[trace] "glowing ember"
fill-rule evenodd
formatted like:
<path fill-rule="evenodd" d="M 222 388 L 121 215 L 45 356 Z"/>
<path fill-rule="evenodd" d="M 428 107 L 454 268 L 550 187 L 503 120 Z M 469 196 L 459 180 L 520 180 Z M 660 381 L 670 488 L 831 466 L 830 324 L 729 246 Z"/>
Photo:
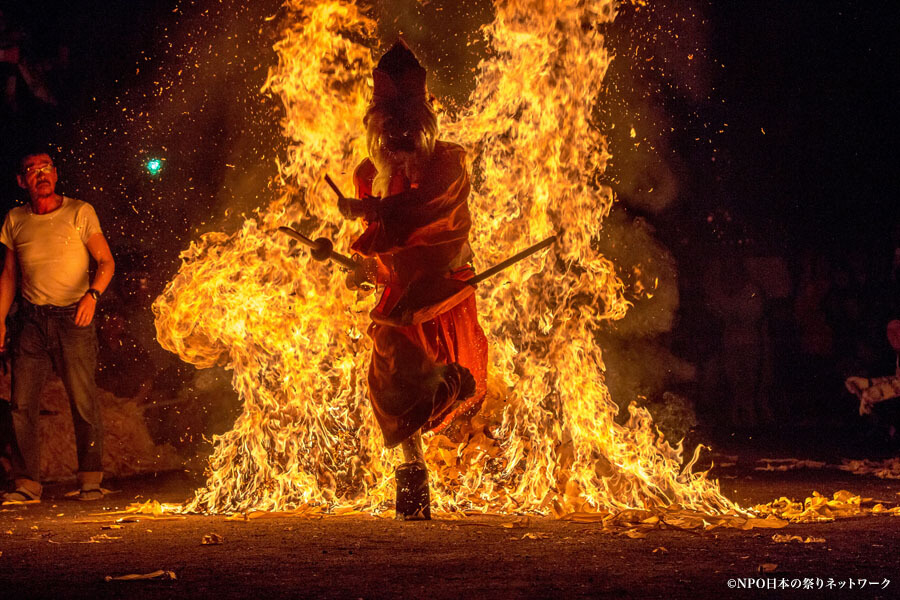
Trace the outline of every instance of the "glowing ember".
<path fill-rule="evenodd" d="M 447 510 L 526 511 L 561 514 L 668 507 L 722 514 L 736 509 L 704 475 L 681 470 L 681 450 L 659 440 L 646 410 L 632 408 L 626 426 L 613 421 L 617 410 L 604 384 L 602 355 L 593 333 L 606 320 L 622 318 L 628 306 L 612 264 L 591 248 L 613 201 L 612 190 L 597 183 L 608 158 L 604 138 L 590 118 L 609 59 L 601 29 L 614 18 L 614 2 L 511 0 L 499 4 L 494 22 L 485 30 L 492 48 L 467 109 L 443 127 L 443 138 L 464 144 L 473 158 L 472 239 L 479 271 L 554 233 L 561 233 L 560 244 L 519 264 L 479 290 L 481 321 L 491 342 L 489 396 L 472 432 L 460 443 L 440 435 L 427 438 L 436 508 Z M 207 482 L 185 509 L 216 512 L 296 509 L 304 506 L 379 511 L 393 499 L 393 453 L 382 449 L 380 434 L 366 399 L 365 377 L 370 341 L 363 335 L 374 299 L 344 289 L 344 274 L 331 264 L 316 263 L 275 229 L 290 224 L 310 237 L 328 236 L 345 255 L 360 225 L 340 219 L 334 197 L 322 179 L 329 172 L 346 192 L 352 189 L 348 175 L 365 154 L 362 122 L 371 71 L 374 25 L 350 1 L 288 2 L 295 16 L 276 46 L 280 59 L 263 90 L 281 96 L 285 108 L 284 133 L 293 143 L 280 170 L 281 196 L 234 234 L 207 234 L 183 253 L 183 267 L 154 306 L 160 343 L 201 368 L 218 364 L 231 368 L 244 408 L 232 431 L 216 438 Z"/>

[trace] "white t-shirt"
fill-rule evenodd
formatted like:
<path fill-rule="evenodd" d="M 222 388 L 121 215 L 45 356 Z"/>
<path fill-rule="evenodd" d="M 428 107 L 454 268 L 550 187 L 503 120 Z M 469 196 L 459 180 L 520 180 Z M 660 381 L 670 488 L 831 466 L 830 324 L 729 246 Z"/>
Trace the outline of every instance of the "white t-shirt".
<path fill-rule="evenodd" d="M 89 287 L 89 253 L 86 246 L 87 241 L 94 233 L 102 233 L 97 216 L 92 206 L 85 202 L 63 196 L 61 206 L 52 212 L 40 215 L 33 212 L 30 204 L 13 208 L 7 215 L 0 232 L 0 242 L 15 251 L 21 272 L 22 292 L 25 299 L 36 305 L 68 306 L 77 302 L 83 297 Z"/>

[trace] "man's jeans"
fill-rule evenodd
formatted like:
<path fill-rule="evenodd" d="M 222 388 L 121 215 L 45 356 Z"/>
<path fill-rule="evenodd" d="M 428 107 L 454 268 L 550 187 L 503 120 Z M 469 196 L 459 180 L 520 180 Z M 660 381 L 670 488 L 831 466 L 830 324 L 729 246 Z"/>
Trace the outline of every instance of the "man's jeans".
<path fill-rule="evenodd" d="M 102 473 L 102 452 L 103 432 L 99 406 L 96 395 L 95 374 L 97 362 L 97 338 L 94 323 L 84 327 L 77 326 L 74 321 L 76 307 L 37 306 L 22 300 L 21 327 L 15 342 L 12 365 L 12 396 L 13 418 L 18 448 L 13 451 L 12 462 L 14 478 L 40 482 L 41 451 L 40 420 L 40 403 L 41 393 L 52 367 L 61 378 L 69 397 L 74 426 L 79 472 Z"/>

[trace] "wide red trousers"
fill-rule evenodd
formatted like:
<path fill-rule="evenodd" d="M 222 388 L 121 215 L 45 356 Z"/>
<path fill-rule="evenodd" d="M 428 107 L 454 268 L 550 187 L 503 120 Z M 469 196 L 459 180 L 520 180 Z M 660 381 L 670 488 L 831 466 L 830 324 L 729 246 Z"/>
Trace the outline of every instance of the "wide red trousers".
<path fill-rule="evenodd" d="M 472 412 L 482 403 L 486 392 L 486 385 L 488 349 L 486 337 L 478 322 L 475 297 L 471 296 L 448 311 L 431 320 L 410 326 L 398 327 L 375 323 L 370 326 L 368 333 L 374 344 L 368 376 L 369 391 L 374 411 L 388 447 L 397 445 L 419 429 L 439 431 L 458 416 Z M 457 362 L 470 371 L 476 382 L 476 394 L 462 402 L 454 395 L 436 393 L 442 384 L 445 365 Z"/>

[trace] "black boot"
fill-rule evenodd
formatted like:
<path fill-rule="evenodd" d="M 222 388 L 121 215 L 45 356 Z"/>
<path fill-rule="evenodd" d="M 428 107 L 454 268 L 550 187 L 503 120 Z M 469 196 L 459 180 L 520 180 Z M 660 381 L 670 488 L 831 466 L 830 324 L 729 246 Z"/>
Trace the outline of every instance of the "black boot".
<path fill-rule="evenodd" d="M 455 396 L 457 404 L 461 403 L 474 395 L 476 388 L 476 382 L 472 374 L 466 367 L 454 362 L 447 364 L 444 374 L 444 382 L 447 387 L 449 395 Z"/>
<path fill-rule="evenodd" d="M 428 482 L 428 472 L 426 466 L 421 462 L 416 461 L 402 464 L 395 471 L 396 495 L 396 510 L 395 519 L 400 520 L 430 520 L 430 496 Z"/>

